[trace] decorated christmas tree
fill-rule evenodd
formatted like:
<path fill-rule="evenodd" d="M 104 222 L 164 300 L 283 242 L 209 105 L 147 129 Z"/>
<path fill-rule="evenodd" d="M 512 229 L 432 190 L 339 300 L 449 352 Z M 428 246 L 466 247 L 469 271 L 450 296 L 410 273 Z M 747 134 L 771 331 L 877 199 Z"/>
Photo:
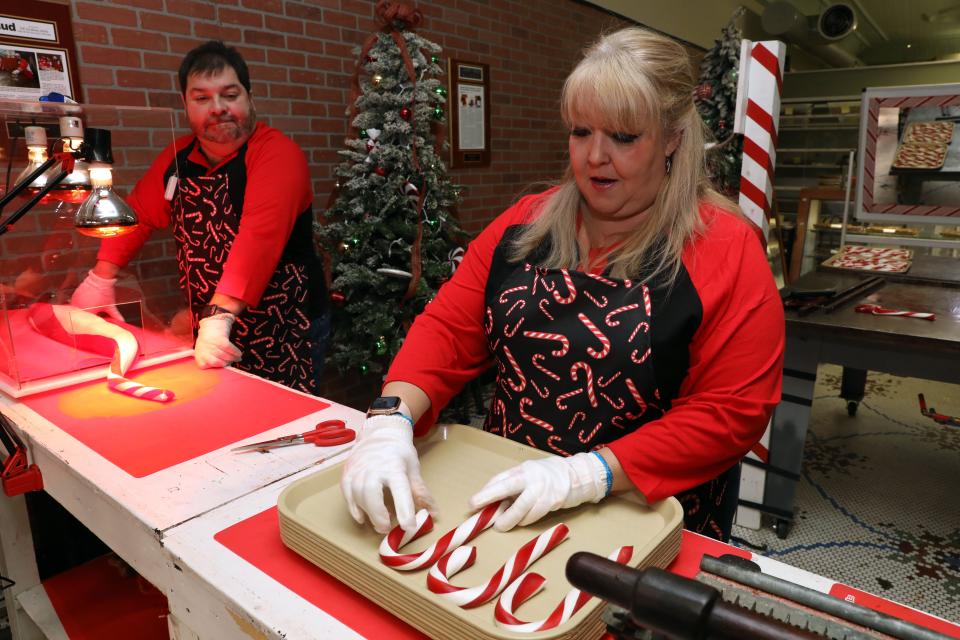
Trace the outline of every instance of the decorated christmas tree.
<path fill-rule="evenodd" d="M 330 294 L 334 317 L 334 334 L 329 361 L 342 372 L 381 373 L 399 348 L 413 318 L 423 310 L 458 263 L 460 230 L 451 212 L 458 194 L 449 180 L 440 153 L 438 136 L 445 126 L 446 89 L 438 78 L 442 73 L 439 46 L 413 32 L 421 19 L 420 12 L 405 3 L 379 2 L 376 14 L 384 28 L 373 34 L 357 52 L 358 62 L 350 108 L 350 133 L 336 175 L 336 199 L 317 229 L 322 248 L 328 257 L 331 276 Z"/>
<path fill-rule="evenodd" d="M 738 70 L 742 35 L 737 23 L 744 9 L 738 8 L 722 31 L 722 38 L 715 41 L 714 47 L 705 54 L 700 66 L 700 83 L 696 91 L 696 102 L 699 113 L 718 144 L 708 154 L 708 167 L 716 189 L 733 196 L 738 192 L 741 169 L 742 137 L 733 135 L 733 124 L 737 94 Z"/>

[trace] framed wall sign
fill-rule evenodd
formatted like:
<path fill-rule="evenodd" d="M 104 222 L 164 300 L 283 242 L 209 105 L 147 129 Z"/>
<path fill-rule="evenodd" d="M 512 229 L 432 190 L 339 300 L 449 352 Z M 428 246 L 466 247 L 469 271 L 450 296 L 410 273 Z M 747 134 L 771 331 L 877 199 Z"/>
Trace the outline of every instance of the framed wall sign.
<path fill-rule="evenodd" d="M 490 166 L 490 94 L 489 65 L 450 58 L 448 74 L 451 86 L 448 91 L 448 108 L 450 116 L 451 164 L 452 168 L 462 168 L 476 166 Z"/>
<path fill-rule="evenodd" d="M 32 0 L 28 2 L 6 3 L 0 11 L 0 99 L 27 100 L 34 101 L 44 95 L 55 91 L 82 103 L 82 97 L 79 85 L 75 46 L 70 17 L 70 6 L 39 0 Z"/>

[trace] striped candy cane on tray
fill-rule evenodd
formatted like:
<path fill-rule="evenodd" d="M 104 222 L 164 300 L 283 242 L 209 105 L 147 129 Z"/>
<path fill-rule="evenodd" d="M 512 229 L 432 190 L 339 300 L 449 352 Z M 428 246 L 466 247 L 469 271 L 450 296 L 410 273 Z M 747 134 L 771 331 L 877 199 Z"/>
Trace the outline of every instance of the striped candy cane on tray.
<path fill-rule="evenodd" d="M 444 556 L 430 571 L 427 578 L 427 586 L 429 590 L 463 608 L 470 608 L 482 605 L 495 597 L 537 560 L 557 546 L 567 538 L 569 531 L 565 524 L 558 524 L 527 542 L 504 563 L 487 582 L 471 587 L 462 587 L 451 584 L 449 578 L 460 571 L 471 566 L 476 558 L 476 547 L 463 546 Z"/>
<path fill-rule="evenodd" d="M 505 511 L 508 505 L 506 500 L 486 506 L 454 529 L 448 532 L 422 552 L 402 554 L 399 550 L 410 542 L 417 539 L 430 532 L 433 528 L 432 518 L 424 508 L 416 513 L 416 529 L 408 532 L 397 526 L 392 529 L 382 541 L 379 550 L 381 562 L 395 570 L 412 571 L 433 565 L 442 556 L 471 540 L 491 526 L 496 518 Z"/>
<path fill-rule="evenodd" d="M 542 589 L 546 581 L 544 577 L 539 574 L 528 572 L 510 584 L 502 594 L 497 603 L 494 614 L 497 625 L 506 630 L 519 633 L 530 633 L 548 630 L 565 623 L 591 599 L 591 595 L 576 589 L 570 590 L 563 599 L 547 617 L 541 620 L 530 622 L 524 622 L 515 615 L 515 610 Z M 606 557 L 611 560 L 623 564 L 629 563 L 633 553 L 633 546 L 622 546 Z"/>

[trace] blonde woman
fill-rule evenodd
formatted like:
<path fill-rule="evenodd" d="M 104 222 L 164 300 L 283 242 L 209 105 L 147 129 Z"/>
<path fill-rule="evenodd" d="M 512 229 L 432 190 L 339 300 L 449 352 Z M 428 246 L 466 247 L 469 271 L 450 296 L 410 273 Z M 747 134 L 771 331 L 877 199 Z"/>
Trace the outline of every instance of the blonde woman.
<path fill-rule="evenodd" d="M 569 130 L 569 167 L 558 187 L 522 199 L 496 219 L 473 241 L 456 273 L 411 328 L 344 470 L 341 486 L 353 518 L 383 533 L 392 525 L 383 490 L 390 492 L 400 526 L 412 529 L 417 507 L 434 508 L 411 439 L 431 428 L 441 408 L 471 379 L 493 364 L 499 372 L 484 429 L 559 455 L 523 464 L 495 476 L 469 501 L 474 509 L 505 498 L 513 502 L 494 524 L 500 531 L 532 523 L 551 511 L 599 501 L 612 492 L 633 491 L 651 503 L 675 494 L 684 506 L 686 527 L 719 539 L 728 539 L 736 505 L 740 458 L 758 441 L 780 396 L 784 327 L 781 303 L 759 240 L 734 205 L 712 190 L 705 173 L 703 127 L 692 100 L 693 79 L 685 49 L 667 37 L 632 27 L 604 36 L 590 48 L 566 81 L 561 98 L 562 117 Z"/>

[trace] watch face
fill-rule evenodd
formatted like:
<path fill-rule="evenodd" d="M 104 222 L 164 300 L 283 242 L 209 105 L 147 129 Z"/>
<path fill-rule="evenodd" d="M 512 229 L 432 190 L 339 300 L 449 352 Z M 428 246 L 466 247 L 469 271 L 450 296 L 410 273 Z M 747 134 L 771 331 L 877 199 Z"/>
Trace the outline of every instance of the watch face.
<path fill-rule="evenodd" d="M 397 410 L 400 406 L 401 401 L 399 397 L 395 396 L 383 396 L 375 399 L 370 406 L 370 411 L 375 411 L 382 412 Z"/>

